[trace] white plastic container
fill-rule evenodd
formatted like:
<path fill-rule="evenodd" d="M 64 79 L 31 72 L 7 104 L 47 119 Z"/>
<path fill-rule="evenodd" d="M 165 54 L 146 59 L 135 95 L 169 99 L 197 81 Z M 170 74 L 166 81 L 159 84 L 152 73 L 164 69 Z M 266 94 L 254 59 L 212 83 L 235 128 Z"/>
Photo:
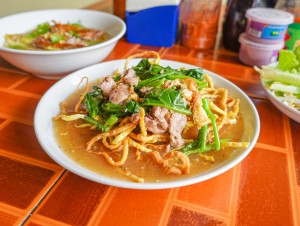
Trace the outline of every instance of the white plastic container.
<path fill-rule="evenodd" d="M 279 50 L 281 50 L 284 46 L 284 41 L 279 42 L 281 43 L 271 44 L 267 44 L 259 43 L 255 42 L 248 38 L 248 36 L 244 33 L 239 36 L 240 47 L 239 54 L 239 60 L 243 63 L 250 66 L 258 66 L 267 65 L 271 63 L 277 62 Z"/>
<path fill-rule="evenodd" d="M 281 43 L 284 39 L 289 24 L 293 23 L 294 19 L 294 15 L 290 13 L 280 10 L 269 8 L 251 8 L 246 11 L 247 24 L 246 29 L 246 33 L 248 37 L 254 41 L 261 43 L 268 43 L 270 44 Z"/>

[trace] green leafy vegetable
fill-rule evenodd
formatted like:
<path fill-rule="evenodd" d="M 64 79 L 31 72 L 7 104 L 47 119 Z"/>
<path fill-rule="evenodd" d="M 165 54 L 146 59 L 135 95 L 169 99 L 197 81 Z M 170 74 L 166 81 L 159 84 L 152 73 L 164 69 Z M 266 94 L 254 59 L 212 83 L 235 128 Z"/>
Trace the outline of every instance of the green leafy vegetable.
<path fill-rule="evenodd" d="M 51 34 L 50 37 L 52 44 L 54 44 L 60 41 L 65 40 L 65 37 L 57 34 Z"/>
<path fill-rule="evenodd" d="M 47 22 L 45 23 L 43 23 L 36 26 L 38 27 L 26 36 L 29 37 L 34 38 L 42 34 L 44 34 L 50 31 L 51 29 L 51 27 L 49 23 Z"/>
<path fill-rule="evenodd" d="M 260 73 L 262 79 L 267 80 L 277 81 L 280 82 L 293 85 L 300 86 L 300 74 L 288 72 L 280 70 L 273 66 L 262 66 L 262 69 L 255 67 L 255 70 Z"/>
<path fill-rule="evenodd" d="M 105 121 L 104 126 L 108 126 L 106 127 L 110 128 L 115 124 L 117 123 L 118 119 L 118 117 L 114 115 L 110 115 L 108 119 Z"/>
<path fill-rule="evenodd" d="M 203 73 L 204 75 L 203 69 L 201 68 L 198 68 L 194 69 L 184 70 L 183 72 L 186 76 L 194 78 L 200 81 L 202 81 L 204 78 Z"/>
<path fill-rule="evenodd" d="M 269 88 L 273 90 L 275 90 L 283 92 L 298 94 L 300 94 L 300 87 L 298 86 L 288 85 L 276 82 L 275 82 L 271 84 Z"/>
<path fill-rule="evenodd" d="M 63 115 L 62 118 L 65 121 L 72 121 L 80 119 L 82 119 L 91 124 L 92 125 L 96 126 L 96 129 L 101 130 L 99 131 L 105 132 L 109 131 L 109 127 L 103 124 L 95 119 L 92 118 L 86 115 L 82 114 L 74 114 L 72 115 Z"/>
<path fill-rule="evenodd" d="M 194 153 L 200 152 L 199 153 L 207 151 L 206 147 L 206 143 L 207 131 L 208 127 L 209 126 L 205 125 L 200 129 L 198 131 L 198 138 L 197 140 L 190 143 L 184 147 L 184 148 L 180 150 L 187 155 Z"/>
<path fill-rule="evenodd" d="M 92 92 L 88 92 L 85 96 L 84 101 L 85 101 L 88 112 L 88 115 L 93 118 L 99 114 L 100 110 L 100 104 L 101 104 L 103 100 L 103 96 L 102 91 L 99 87 L 95 86 L 93 86 L 93 90 Z"/>
<path fill-rule="evenodd" d="M 123 105 L 115 104 L 108 102 L 104 104 L 101 106 L 102 112 L 105 115 L 110 115 L 112 114 L 118 117 L 124 116 L 126 115 L 130 115 L 134 113 L 138 113 L 140 105 L 136 102 L 132 100 Z"/>
<path fill-rule="evenodd" d="M 291 70 L 297 66 L 299 65 L 299 63 L 296 55 L 293 51 L 287 50 L 280 50 L 280 52 L 278 64 L 278 69 L 285 71 L 287 71 Z"/>
<path fill-rule="evenodd" d="M 203 69 L 199 68 L 191 69 L 187 70 L 183 69 L 174 69 L 168 66 L 166 67 L 156 64 L 151 64 L 148 59 L 142 59 L 138 64 L 138 65 L 134 67 L 136 74 L 140 79 L 140 81 L 136 87 L 134 88 L 137 90 L 145 86 L 151 87 L 155 87 L 161 85 L 159 84 L 163 82 L 161 80 L 165 78 L 169 80 L 192 78 L 196 81 L 200 88 L 207 86 L 206 82 L 203 82 L 204 77 L 203 74 Z"/>
<path fill-rule="evenodd" d="M 142 103 L 142 105 L 147 106 L 159 106 L 164 107 L 177 112 L 187 115 L 191 115 L 193 113 L 188 109 L 188 104 L 183 100 L 181 92 L 173 89 L 167 88 L 168 89 L 160 88 L 156 88 L 146 95 Z"/>

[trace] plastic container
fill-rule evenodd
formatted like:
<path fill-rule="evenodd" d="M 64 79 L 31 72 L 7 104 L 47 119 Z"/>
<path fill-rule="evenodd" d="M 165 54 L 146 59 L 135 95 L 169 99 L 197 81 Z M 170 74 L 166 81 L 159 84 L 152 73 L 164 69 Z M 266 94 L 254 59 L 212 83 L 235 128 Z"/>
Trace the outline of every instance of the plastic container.
<path fill-rule="evenodd" d="M 272 44 L 268 44 L 258 43 L 248 39 L 248 36 L 244 33 L 239 36 L 240 47 L 239 54 L 239 60 L 243 63 L 250 66 L 258 66 L 267 65 L 273 63 L 277 61 L 278 57 L 279 50 L 281 50 L 284 46 L 284 41 L 279 42 L 281 43 Z"/>
<path fill-rule="evenodd" d="M 216 38 L 218 27 L 219 16 L 221 4 L 221 0 L 184 0 L 181 5 L 180 10 L 180 25 L 181 29 L 180 34 L 180 41 L 183 46 L 194 49 L 212 49 L 215 45 Z"/>
<path fill-rule="evenodd" d="M 261 43 L 268 43 L 270 44 L 281 43 L 284 39 L 289 24 L 293 23 L 295 17 L 290 13 L 279 10 L 268 8 L 251 8 L 246 11 L 246 18 L 248 19 L 247 23 L 246 32 L 247 36 L 252 40 Z"/>
<path fill-rule="evenodd" d="M 128 42 L 140 44 L 144 45 L 169 47 L 173 45 L 176 41 L 178 22 L 179 8 L 180 0 L 126 0 L 126 14 L 127 34 L 127 38 Z"/>
<path fill-rule="evenodd" d="M 260 7 L 269 7 L 273 8 L 275 5 L 277 0 L 227 0 L 227 9 L 224 20 L 223 26 L 223 30 L 222 39 L 224 48 L 237 52 L 239 51 L 240 45 L 239 40 L 238 42 L 239 35 L 245 32 L 247 23 L 247 20 L 245 16 L 246 12 L 249 8 Z"/>

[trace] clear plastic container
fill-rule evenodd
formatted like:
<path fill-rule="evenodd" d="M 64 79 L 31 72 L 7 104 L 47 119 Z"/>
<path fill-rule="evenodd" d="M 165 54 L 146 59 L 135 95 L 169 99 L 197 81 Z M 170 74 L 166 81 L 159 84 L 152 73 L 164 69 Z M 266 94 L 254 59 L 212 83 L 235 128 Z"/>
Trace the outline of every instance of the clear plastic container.
<path fill-rule="evenodd" d="M 181 44 L 189 48 L 196 49 L 210 49 L 214 47 L 218 28 L 219 14 L 221 6 L 221 0 L 184 0 L 181 5 L 180 10 L 180 25 L 181 29 L 180 34 L 180 40 Z"/>
<path fill-rule="evenodd" d="M 266 43 L 270 44 L 281 43 L 284 39 L 289 24 L 293 23 L 295 17 L 290 13 L 279 10 L 268 8 L 252 8 L 247 10 L 246 14 L 246 18 L 248 19 L 247 23 L 246 32 L 247 36 L 252 40 L 261 43 Z"/>
<path fill-rule="evenodd" d="M 251 40 L 248 37 L 245 33 L 244 33 L 240 35 L 239 40 L 240 44 L 239 56 L 239 60 L 243 63 L 250 66 L 258 66 L 267 65 L 271 63 L 277 62 L 279 50 L 281 50 L 284 46 L 284 41 L 279 42 L 281 43 L 272 44 L 268 44 L 258 43 Z"/>

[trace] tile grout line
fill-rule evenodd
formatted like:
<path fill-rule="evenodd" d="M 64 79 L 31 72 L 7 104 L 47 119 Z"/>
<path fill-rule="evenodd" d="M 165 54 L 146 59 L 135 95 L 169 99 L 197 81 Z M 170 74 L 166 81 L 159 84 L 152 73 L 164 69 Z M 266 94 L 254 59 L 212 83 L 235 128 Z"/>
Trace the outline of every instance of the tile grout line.
<path fill-rule="evenodd" d="M 67 170 L 65 169 L 63 169 L 61 173 L 57 172 L 58 176 L 55 180 L 53 184 L 48 187 L 50 188 L 45 189 L 45 193 L 44 194 L 36 203 L 33 207 L 31 207 L 31 210 L 25 214 L 24 218 L 20 223 L 20 225 L 24 225 L 30 218 L 31 216 L 42 202 L 48 197 L 48 195 L 53 189 L 56 185 L 57 184 L 59 183 L 61 178 L 66 174 Z M 45 185 L 46 187 L 50 182 L 51 180 Z M 43 188 L 40 193 L 44 190 Z M 27 208 L 28 210 L 30 207 L 30 206 Z M 32 204 L 34 201 L 33 199 Z"/>
<path fill-rule="evenodd" d="M 255 146 L 258 148 L 267 149 L 265 150 L 272 151 L 282 153 L 287 154 L 287 150 L 284 148 L 279 147 L 266 144 L 258 143 L 257 142 Z"/>
<path fill-rule="evenodd" d="M 18 74 L 18 75 L 31 76 L 30 74 L 24 71 L 16 70 L 12 69 L 8 69 L 7 67 L 0 66 L 0 71 L 5 71 L 6 72 Z"/>
<path fill-rule="evenodd" d="M 33 98 L 39 100 L 41 97 L 41 95 L 39 94 L 32 93 L 24 91 L 13 89 L 0 88 L 0 92 L 8 93 L 11 94 L 20 96 L 29 98 Z"/>
<path fill-rule="evenodd" d="M 105 194 L 103 200 L 102 198 L 101 202 L 96 209 L 93 214 L 89 221 L 88 220 L 87 226 L 101 225 L 100 224 L 102 219 L 107 210 L 114 198 L 116 193 L 117 193 L 118 189 L 117 187 L 112 187 L 110 186 Z"/>
<path fill-rule="evenodd" d="M 0 125 L 0 131 L 10 124 L 12 121 L 12 120 L 5 118 L 5 119 Z"/>
<path fill-rule="evenodd" d="M 8 204 L 1 202 L 0 201 L 0 206 L 1 212 L 3 212 L 9 214 L 13 216 L 18 217 L 24 212 L 24 210 L 14 206 L 12 206 Z"/>
<path fill-rule="evenodd" d="M 35 223 L 42 226 L 72 226 L 71 224 L 68 224 L 51 218 L 40 215 L 38 215 L 33 217 L 31 222 L 28 223 Z M 28 222 L 24 222 L 22 225 L 26 224 Z"/>
<path fill-rule="evenodd" d="M 294 223 L 296 225 L 300 225 L 300 200 L 299 194 L 297 194 L 298 187 L 297 185 L 296 174 L 295 170 L 296 168 L 294 160 L 294 154 L 292 142 L 292 137 L 289 131 L 291 131 L 291 127 L 290 122 L 288 118 L 285 118 L 284 122 L 284 126 L 285 130 L 289 132 L 285 133 L 285 140 L 288 151 L 287 156 L 287 160 L 289 176 L 289 180 L 290 190 L 291 196 L 292 208 Z"/>
<path fill-rule="evenodd" d="M 0 155 L 14 160 L 29 164 L 35 166 L 44 168 L 50 170 L 55 171 L 55 172 L 60 170 L 64 167 L 59 166 L 59 165 L 46 162 L 42 160 L 35 159 L 31 157 L 29 157 L 14 153 L 1 149 L 0 150 Z"/>
<path fill-rule="evenodd" d="M 239 163 L 235 168 L 234 166 L 233 177 L 231 192 L 232 192 L 230 199 L 229 216 L 229 221 L 228 225 L 236 225 L 236 219 L 238 207 L 239 192 L 239 188 L 241 171 L 241 163 Z"/>
<path fill-rule="evenodd" d="M 158 226 L 163 226 L 167 225 L 170 216 L 171 210 L 172 212 L 173 205 L 177 197 L 179 190 L 179 188 L 174 188 L 169 190 L 169 194 L 163 210 L 159 221 Z"/>
<path fill-rule="evenodd" d="M 125 59 L 131 55 L 135 53 L 134 52 L 138 50 L 140 46 L 138 43 L 135 47 L 125 53 L 124 54 L 122 58 L 123 59 Z"/>
<path fill-rule="evenodd" d="M 31 76 L 26 75 L 23 79 L 21 79 L 18 81 L 14 83 L 9 87 L 7 88 L 10 89 L 14 89 L 20 85 L 27 81 L 31 78 L 33 77 Z"/>
<path fill-rule="evenodd" d="M 22 123 L 27 125 L 31 125 L 32 127 L 33 123 L 32 120 L 24 120 L 21 118 L 13 117 L 9 115 L 3 114 L 0 112 L 0 117 L 4 119 L 9 120 L 11 122 L 15 122 Z"/>
<path fill-rule="evenodd" d="M 175 200 L 174 203 L 174 205 L 193 211 L 197 213 L 201 213 L 206 215 L 215 217 L 216 218 L 222 219 L 226 222 L 228 222 L 228 214 L 224 212 L 216 210 L 202 206 L 187 202 L 186 202 L 179 200 Z"/>

